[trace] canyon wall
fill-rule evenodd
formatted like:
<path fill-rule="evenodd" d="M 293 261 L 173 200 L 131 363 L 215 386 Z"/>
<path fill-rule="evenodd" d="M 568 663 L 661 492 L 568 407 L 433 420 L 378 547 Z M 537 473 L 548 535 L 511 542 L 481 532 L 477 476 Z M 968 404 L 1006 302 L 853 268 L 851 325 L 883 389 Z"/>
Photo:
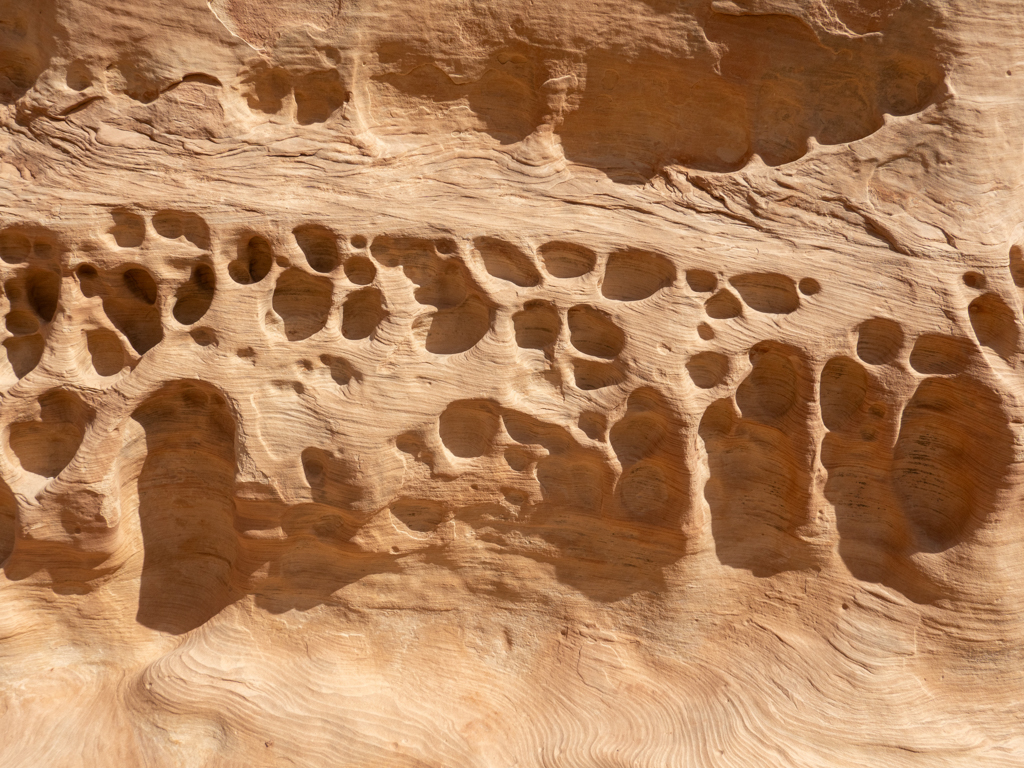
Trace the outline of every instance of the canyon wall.
<path fill-rule="evenodd" d="M 479 0 L 177 0 L 0 0 L 0 765 L 8 767 L 670 768 L 1024 766 L 1024 51 L 1024 7 L 1016 0 Z"/>

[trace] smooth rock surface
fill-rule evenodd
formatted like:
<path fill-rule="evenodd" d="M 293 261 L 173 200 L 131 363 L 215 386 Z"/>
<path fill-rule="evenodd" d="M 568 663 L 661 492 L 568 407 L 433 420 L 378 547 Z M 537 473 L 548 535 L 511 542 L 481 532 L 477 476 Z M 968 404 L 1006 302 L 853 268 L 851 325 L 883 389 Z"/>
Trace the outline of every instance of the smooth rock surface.
<path fill-rule="evenodd" d="M 579 2 L 350 0 L 0 0 L 0 766 L 508 768 L 952 767 L 1024 765 L 1024 358 L 1024 6 L 1017 0 L 589 0 Z"/>

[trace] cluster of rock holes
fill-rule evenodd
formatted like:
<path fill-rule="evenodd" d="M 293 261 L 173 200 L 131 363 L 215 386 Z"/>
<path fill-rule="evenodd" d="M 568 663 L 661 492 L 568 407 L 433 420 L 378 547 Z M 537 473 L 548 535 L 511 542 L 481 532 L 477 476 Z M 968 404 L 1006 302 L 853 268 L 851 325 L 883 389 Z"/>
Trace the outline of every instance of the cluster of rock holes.
<path fill-rule="evenodd" d="M 18 378 L 24 377 L 40 363 L 45 345 L 45 335 L 57 312 L 61 289 L 61 277 L 55 260 L 57 255 L 53 240 L 45 236 L 16 230 L 12 228 L 0 232 L 0 264 L 14 267 L 13 275 L 4 268 L 3 292 L 8 304 L 8 312 L 5 318 L 6 330 L 12 335 L 3 342 L 9 364 Z"/>
<path fill-rule="evenodd" d="M 552 302 L 543 299 L 529 299 L 513 317 L 516 344 L 523 349 L 539 350 L 552 361 L 564 328 L 568 330 L 568 341 L 572 348 L 586 356 L 572 361 L 576 387 L 584 390 L 594 390 L 618 384 L 624 380 L 623 368 L 615 362 L 627 343 L 624 331 L 615 324 L 609 312 L 589 304 L 574 305 L 562 313 Z M 601 282 L 601 295 L 614 301 L 627 302 L 644 300 L 673 284 L 676 274 L 674 265 L 667 258 L 645 251 L 630 249 L 612 252 L 606 262 Z M 524 252 L 511 244 L 492 238 L 476 238 L 474 244 L 490 274 L 523 287 L 534 287 L 541 282 L 540 272 Z M 597 264 L 597 254 L 584 246 L 562 241 L 544 243 L 537 251 L 545 272 L 558 280 L 580 278 L 592 272 Z"/>
<path fill-rule="evenodd" d="M 665 400 L 653 389 L 643 387 L 631 393 L 626 403 L 626 412 L 609 430 L 605 415 L 586 411 L 580 418 L 579 427 L 593 442 L 608 442 L 619 464 L 617 475 L 600 450 L 581 444 L 568 430 L 486 400 L 467 400 L 450 403 L 438 419 L 439 438 L 447 451 L 459 460 L 475 460 L 499 453 L 513 473 L 536 478 L 542 495 L 541 510 L 575 510 L 591 515 L 609 515 L 615 519 L 654 525 L 677 525 L 684 511 L 688 480 L 680 425 Z M 526 498 L 510 489 L 505 496 Z"/>
<path fill-rule="evenodd" d="M 348 100 L 349 96 L 337 69 L 317 70 L 297 74 L 284 68 L 267 66 L 265 62 L 260 61 L 243 71 L 242 88 L 250 109 L 273 115 L 287 113 L 293 104 L 295 121 L 303 126 L 326 122 Z"/>
<path fill-rule="evenodd" d="M 943 551 L 968 535 L 996 507 L 995 497 L 1005 485 L 1014 442 L 998 395 L 969 373 L 980 351 L 971 339 L 932 333 L 920 334 L 907 352 L 908 340 L 898 321 L 877 316 L 863 321 L 857 329 L 856 358 L 838 356 L 825 364 L 820 377 L 819 403 L 826 432 L 821 455 L 829 477 L 824 493 L 836 510 L 841 539 L 840 553 L 858 576 L 874 580 L 889 578 L 894 552 Z M 707 409 L 698 428 L 708 453 L 711 475 L 704 491 L 711 507 L 715 545 L 721 561 L 763 575 L 810 564 L 814 548 L 800 543 L 797 531 L 813 519 L 808 494 L 812 469 L 806 458 L 814 393 L 809 363 L 797 349 L 773 342 L 763 342 L 751 348 L 752 369 L 731 398 L 719 399 Z M 972 300 L 971 322 L 979 343 L 1006 357 L 1016 348 L 1017 333 L 990 293 Z M 903 360 L 922 377 L 902 413 L 890 405 L 889 382 L 894 373 L 882 373 L 880 365 L 902 370 Z M 689 371 L 697 385 L 714 385 L 727 371 L 728 361 L 709 352 L 691 357 Z M 716 286 L 708 275 L 697 275 L 694 288 L 712 292 Z M 984 278 L 969 272 L 963 280 L 968 287 L 984 291 Z M 878 538 L 879 525 L 889 533 L 886 542 Z"/>
<path fill-rule="evenodd" d="M 821 286 L 815 278 L 806 277 L 797 282 L 788 276 L 776 273 L 749 273 L 733 276 L 728 280 L 735 292 L 727 287 L 719 288 L 719 277 L 708 270 L 694 269 L 686 272 L 687 285 L 696 293 L 713 293 L 705 302 L 704 309 L 709 318 L 719 320 L 736 318 L 742 314 L 744 304 L 757 312 L 769 314 L 789 314 L 800 308 L 800 294 L 809 297 L 820 292 Z"/>
<path fill-rule="evenodd" d="M 104 313 L 115 329 L 122 334 L 137 355 L 142 356 L 163 340 L 164 330 L 161 315 L 161 298 L 156 278 L 138 261 L 103 270 L 90 263 L 80 264 L 75 271 L 83 296 L 100 299 Z M 181 325 L 194 326 L 212 306 L 216 288 L 215 272 L 208 260 L 211 241 L 208 225 L 199 215 L 189 212 L 162 210 L 153 214 L 148 223 L 160 238 L 177 242 L 203 252 L 198 261 L 191 253 L 187 258 L 189 275 L 175 290 L 171 315 Z M 117 334 L 103 326 L 86 330 L 86 341 L 96 372 L 104 376 L 115 375 L 131 362 Z M 111 212 L 112 223 L 108 231 L 119 248 L 140 248 L 147 239 L 147 223 L 145 217 L 125 209 L 116 209 Z"/>
<path fill-rule="evenodd" d="M 787 276 L 776 273 L 747 273 L 734 276 L 728 280 L 734 290 L 720 286 L 720 279 L 715 273 L 702 269 L 686 270 L 686 281 L 689 288 L 697 294 L 712 294 L 704 303 L 704 311 L 711 320 L 726 320 L 742 316 L 744 305 L 760 313 L 781 315 L 790 314 L 801 306 L 800 294 L 808 298 L 820 292 L 821 287 L 817 280 L 806 276 L 798 282 Z M 695 385 L 703 389 L 713 389 L 727 378 L 730 368 L 729 358 L 715 351 L 704 351 L 695 354 L 686 363 L 687 371 Z M 715 337 L 715 331 L 707 322 L 698 324 L 697 332 L 701 339 L 710 340 Z"/>
<path fill-rule="evenodd" d="M 963 538 L 995 508 L 995 496 L 1003 486 L 1012 458 L 1013 439 L 998 395 L 968 371 L 979 350 L 970 339 L 929 333 L 917 337 L 906 359 L 912 369 L 923 376 L 902 413 L 893 412 L 882 366 L 901 366 L 907 339 L 900 324 L 889 318 L 869 318 L 858 327 L 856 358 L 840 357 L 830 360 L 821 372 L 821 418 L 829 431 L 822 448 L 822 459 L 831 476 L 825 492 L 837 509 L 837 522 L 845 542 L 842 554 L 867 578 L 880 578 L 888 564 L 878 559 L 871 530 L 881 515 L 887 528 L 919 550 L 934 552 L 945 550 Z M 1017 336 L 978 321 L 976 309 L 970 316 L 979 342 L 1002 355 Z M 891 486 L 894 495 L 867 499 L 865 488 L 887 488 Z M 971 288 L 984 289 L 984 280 L 969 272 L 964 281 Z M 878 467 L 889 467 L 891 480 L 880 475 Z"/>

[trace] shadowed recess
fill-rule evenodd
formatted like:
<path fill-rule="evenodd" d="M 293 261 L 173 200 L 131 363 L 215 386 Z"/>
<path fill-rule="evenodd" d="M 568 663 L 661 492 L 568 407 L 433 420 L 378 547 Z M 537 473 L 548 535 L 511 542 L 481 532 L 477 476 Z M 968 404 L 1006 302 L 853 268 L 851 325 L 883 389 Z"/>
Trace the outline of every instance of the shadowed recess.
<path fill-rule="evenodd" d="M 413 323 L 413 333 L 431 353 L 449 355 L 467 351 L 480 342 L 490 329 L 494 314 L 493 305 L 469 273 L 465 265 L 455 255 L 457 248 L 453 241 L 446 239 L 430 240 L 419 238 L 382 236 L 375 238 L 370 251 L 378 262 L 389 267 L 401 266 L 404 273 L 416 286 L 414 297 L 419 304 L 435 308 L 418 316 Z"/>
<path fill-rule="evenodd" d="M 141 216 L 122 209 L 118 209 L 111 212 L 113 224 L 109 230 L 117 245 L 122 248 L 139 247 L 145 239 L 145 221 Z"/>
<path fill-rule="evenodd" d="M 329 273 L 338 267 L 341 261 L 335 234 L 324 226 L 313 224 L 307 224 L 296 227 L 293 232 L 296 242 L 303 253 L 309 266 L 319 273 Z"/>
<path fill-rule="evenodd" d="M 215 275 L 211 265 L 200 263 L 193 266 L 189 279 L 179 287 L 176 293 L 176 300 L 173 310 L 173 315 L 178 322 L 184 325 L 191 325 L 199 321 L 209 309 L 213 301 L 215 292 Z"/>
<path fill-rule="evenodd" d="M 296 107 L 296 120 L 301 125 L 309 125 L 326 122 L 347 101 L 349 96 L 342 82 L 338 71 L 332 69 L 307 73 L 296 77 L 294 81 L 293 90 Z"/>
<path fill-rule="evenodd" d="M 846 357 L 838 357 L 829 361 L 822 370 L 820 382 L 820 405 L 823 423 L 831 432 L 846 429 L 857 417 L 867 395 L 870 381 L 867 371 L 858 362 Z"/>
<path fill-rule="evenodd" d="M 719 352 L 705 351 L 695 355 L 687 361 L 686 367 L 692 381 L 699 387 L 703 389 L 709 389 L 719 385 L 729 373 L 729 358 Z"/>
<path fill-rule="evenodd" d="M 126 364 L 125 350 L 118 335 L 112 331 L 105 329 L 93 329 L 86 332 L 87 347 L 89 351 L 94 370 L 101 376 L 112 376 L 120 372 Z"/>
<path fill-rule="evenodd" d="M 710 476 L 704 490 L 712 514 L 712 531 L 719 560 L 724 564 L 750 570 L 756 576 L 770 576 L 784 571 L 808 567 L 813 561 L 813 554 L 795 535 L 796 529 L 807 521 L 811 470 L 807 405 L 813 387 L 795 350 L 773 342 L 761 342 L 750 351 L 752 370 L 738 388 L 735 398 L 739 413 L 729 399 L 718 400 L 707 409 L 697 430 L 708 452 Z"/>
<path fill-rule="evenodd" d="M 75 393 L 63 390 L 51 390 L 39 398 L 40 415 L 37 420 L 15 423 L 10 426 L 10 445 L 22 467 L 27 471 L 46 478 L 53 478 L 59 475 L 75 456 L 95 415 L 94 410 Z"/>
<path fill-rule="evenodd" d="M 838 357 L 829 361 L 822 370 L 820 383 L 821 415 L 828 432 L 821 442 L 821 461 L 828 473 L 823 493 L 834 508 L 839 540 L 838 552 L 856 579 L 885 584 L 917 601 L 928 600 L 921 578 L 908 568 L 905 557 L 911 543 L 907 522 L 893 493 L 891 448 L 898 426 L 894 421 L 896 414 L 887 404 L 881 377 L 876 377 L 860 363 L 849 357 Z M 885 345 L 871 344 L 872 353 L 892 348 Z M 886 341 L 893 328 L 882 325 Z M 872 356 L 859 351 L 859 357 Z"/>
<path fill-rule="evenodd" d="M 676 275 L 675 265 L 664 257 L 650 252 L 637 250 L 627 250 L 613 252 L 608 258 L 602 284 L 602 292 L 605 297 L 621 301 L 638 301 L 649 297 L 672 284 Z"/>
<path fill-rule="evenodd" d="M 723 288 L 716 293 L 705 302 L 705 311 L 708 316 L 713 319 L 730 319 L 738 317 L 742 314 L 742 307 L 738 298 L 728 290 Z"/>
<path fill-rule="evenodd" d="M 28 260 L 32 250 L 31 241 L 22 233 L 14 229 L 7 229 L 0 232 L 0 259 L 9 264 L 20 264 Z"/>
<path fill-rule="evenodd" d="M 704 171 L 734 171 L 742 167 L 755 152 L 769 165 L 781 165 L 802 158 L 812 136 L 821 145 L 852 143 L 882 128 L 884 114 L 912 115 L 942 97 L 944 76 L 931 30 L 943 26 L 935 11 L 916 4 L 904 13 L 903 23 L 886 30 L 888 34 L 843 37 L 833 34 L 820 37 L 806 19 L 793 14 L 747 9 L 748 3 L 714 4 L 718 11 L 700 19 L 702 43 L 689 43 L 686 57 L 653 48 L 639 47 L 628 56 L 610 46 L 592 46 L 585 55 L 585 83 L 574 81 L 567 84 L 572 106 L 557 129 L 567 159 L 603 169 L 613 179 L 637 183 L 661 167 L 677 163 Z M 918 14 L 913 23 L 906 23 L 906 12 Z M 686 14 L 686 5 L 673 7 L 674 12 Z"/>
<path fill-rule="evenodd" d="M 355 255 L 346 260 L 344 267 L 345 274 L 351 282 L 357 285 L 368 285 L 373 282 L 376 275 L 376 268 L 371 260 L 365 256 Z"/>
<path fill-rule="evenodd" d="M 625 371 L 619 363 L 609 363 L 580 359 L 575 359 L 573 363 L 574 382 L 577 388 L 584 391 L 591 391 L 619 385 L 625 381 Z"/>
<path fill-rule="evenodd" d="M 945 336 L 940 334 L 923 334 L 916 340 L 910 356 L 911 368 L 920 373 L 930 375 L 944 375 L 960 373 L 965 371 L 975 347 L 968 339 Z"/>
<path fill-rule="evenodd" d="M 138 354 L 144 354 L 163 340 L 163 331 L 158 304 L 158 291 L 156 283 L 151 274 L 142 267 L 130 267 L 122 273 L 111 272 L 101 275 L 93 265 L 84 264 L 78 268 L 77 274 L 83 294 L 88 297 L 100 296 L 105 314 L 117 330 L 121 331 Z"/>
<path fill-rule="evenodd" d="M 886 318 L 872 318 L 863 322 L 858 329 L 857 354 L 860 359 L 869 365 L 881 365 L 893 361 L 902 349 L 904 342 L 904 334 L 901 326 L 896 321 Z"/>
<path fill-rule="evenodd" d="M 41 360 L 45 347 L 45 341 L 38 333 L 29 336 L 8 338 L 4 340 L 3 344 L 9 364 L 18 378 L 23 378 L 33 371 Z"/>
<path fill-rule="evenodd" d="M 378 58 L 390 71 L 375 76 L 371 86 L 374 119 L 378 126 L 376 130 L 385 134 L 406 134 L 412 131 L 453 132 L 483 132 L 501 144 L 512 144 L 523 140 L 542 122 L 544 111 L 543 82 L 547 79 L 542 62 L 524 46 L 506 43 L 492 54 L 478 77 L 456 81 L 426 56 L 409 55 L 409 48 L 401 43 L 386 43 L 377 50 Z"/>
<path fill-rule="evenodd" d="M 1020 333 L 1014 312 L 1001 297 L 993 293 L 987 293 L 974 299 L 968 307 L 968 311 L 972 327 L 980 344 L 990 348 L 1003 358 L 1010 358 L 1017 350 Z"/>
<path fill-rule="evenodd" d="M 16 498 L 11 490 L 4 481 L 0 479 L 0 569 L 2 569 L 5 561 L 12 553 L 14 549 L 17 530 L 17 517 L 18 507 Z"/>
<path fill-rule="evenodd" d="M 213 387 L 193 380 L 170 383 L 149 397 L 132 415 L 145 432 L 145 459 L 137 480 L 139 513 L 144 552 L 137 621 L 147 627 L 177 635 L 203 625 L 235 598 L 232 570 L 237 552 L 237 541 L 234 529 L 235 424 L 225 398 Z"/>
<path fill-rule="evenodd" d="M 999 397 L 986 386 L 966 375 L 948 379 L 925 379 L 903 411 L 899 435 L 893 453 L 893 482 L 905 513 L 917 535 L 917 547 L 928 552 L 942 551 L 961 541 L 996 510 L 995 502 L 998 492 L 1007 486 L 1007 474 L 1013 459 L 1014 439 Z"/>
<path fill-rule="evenodd" d="M 436 500 L 412 498 L 400 498 L 390 504 L 389 509 L 391 514 L 409 529 L 419 533 L 430 533 L 451 515 L 444 504 Z"/>
<path fill-rule="evenodd" d="M 758 312 L 777 314 L 788 314 L 799 308 L 799 300 L 794 281 L 787 276 L 769 273 L 754 273 L 732 277 L 730 281 L 746 304 Z"/>
<path fill-rule="evenodd" d="M 691 290 L 701 293 L 709 293 L 715 291 L 718 285 L 718 279 L 716 275 L 709 271 L 701 269 L 691 269 L 686 271 L 686 281 Z"/>
<path fill-rule="evenodd" d="M 325 354 L 320 356 L 321 362 L 329 368 L 330 374 L 335 383 L 340 386 L 344 386 L 348 384 L 354 379 L 359 380 L 359 374 L 353 365 L 343 358 Z"/>
<path fill-rule="evenodd" d="M 204 219 L 194 213 L 166 210 L 155 213 L 152 219 L 153 229 L 164 238 L 175 240 L 181 238 L 204 250 L 210 249 L 210 235 L 209 228 Z"/>
<path fill-rule="evenodd" d="M 615 487 L 615 498 L 630 521 L 663 526 L 679 530 L 688 506 L 687 499 L 689 475 L 679 421 L 666 401 L 656 390 L 642 387 L 629 395 L 625 416 L 610 429 L 609 440 L 623 471 Z"/>
<path fill-rule="evenodd" d="M 454 456 L 461 458 L 478 458 L 490 452 L 499 429 L 500 424 L 498 407 L 495 403 L 485 400 L 472 400 L 451 402 L 439 418 L 439 432 L 442 443 Z"/>
<path fill-rule="evenodd" d="M 474 246 L 481 255 L 487 272 L 493 276 L 521 287 L 530 287 L 540 284 L 540 274 L 528 256 L 519 248 L 513 244 L 494 237 L 479 237 L 474 239 Z"/>
<path fill-rule="evenodd" d="M 557 309 L 547 302 L 540 300 L 533 300 L 525 304 L 523 309 L 513 315 L 513 320 L 516 342 L 520 348 L 529 349 L 549 349 L 553 347 L 558 338 L 561 322 Z"/>
<path fill-rule="evenodd" d="M 350 294 L 346 299 L 342 308 L 342 333 L 345 338 L 351 340 L 357 340 L 371 337 L 375 332 L 380 324 L 387 316 L 387 312 L 383 306 L 383 298 L 381 292 L 375 288 L 364 288 Z"/>
<path fill-rule="evenodd" d="M 262 236 L 251 234 L 241 238 L 238 243 L 237 258 L 231 261 L 228 267 L 229 276 L 237 283 L 244 285 L 260 282 L 268 275 L 273 266 L 273 253 L 270 244 Z"/>
<path fill-rule="evenodd" d="M 272 300 L 273 310 L 283 319 L 285 334 L 290 342 L 305 339 L 321 331 L 326 324 L 330 312 L 333 295 L 333 284 L 329 278 L 308 273 L 296 268 L 290 268 L 278 276 Z"/>
<path fill-rule="evenodd" d="M 546 271 L 554 277 L 564 279 L 579 277 L 592 271 L 596 264 L 596 254 L 590 249 L 578 244 L 559 241 L 553 241 L 540 246 L 539 252 Z"/>
<path fill-rule="evenodd" d="M 615 324 L 607 313 L 586 305 L 578 305 L 571 308 L 566 315 L 570 332 L 570 341 L 577 350 L 588 355 L 610 359 L 615 358 L 623 349 L 626 340 L 625 333 Z"/>

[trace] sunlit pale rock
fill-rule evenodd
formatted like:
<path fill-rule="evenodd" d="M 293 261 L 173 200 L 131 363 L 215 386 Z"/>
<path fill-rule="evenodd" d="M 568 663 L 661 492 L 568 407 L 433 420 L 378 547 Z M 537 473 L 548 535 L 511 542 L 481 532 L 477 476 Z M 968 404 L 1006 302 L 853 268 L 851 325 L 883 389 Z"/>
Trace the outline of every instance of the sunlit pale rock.
<path fill-rule="evenodd" d="M 1019 0 L 477 0 L 294 0 L 0 0 L 0 767 L 491 768 L 990 767 L 1024 765 L 1024 388 L 1021 325 L 1024 292 L 1024 18 Z"/>

